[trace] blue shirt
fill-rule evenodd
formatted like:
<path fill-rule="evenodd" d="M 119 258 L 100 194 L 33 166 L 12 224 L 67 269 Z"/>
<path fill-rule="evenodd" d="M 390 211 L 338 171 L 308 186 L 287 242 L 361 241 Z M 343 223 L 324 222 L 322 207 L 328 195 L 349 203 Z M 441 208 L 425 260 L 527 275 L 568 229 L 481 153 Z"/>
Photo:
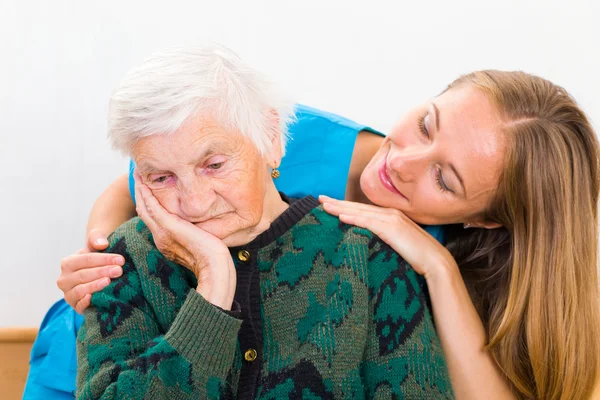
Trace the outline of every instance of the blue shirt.
<path fill-rule="evenodd" d="M 308 195 L 316 196 L 323 194 L 339 199 L 344 198 L 351 159 L 357 135 L 361 131 L 368 131 L 381 136 L 385 135 L 370 128 L 334 114 L 297 104 L 295 112 L 297 120 L 289 126 L 290 138 L 279 169 L 281 176 L 274 181 L 277 189 L 289 196 L 299 198 Z M 72 399 L 75 388 L 76 370 L 76 358 L 75 341 L 77 330 L 84 319 L 61 299 L 50 310 L 43 321 L 31 354 L 30 370 L 23 399 Z M 443 229 L 437 225 L 424 228 L 439 241 L 443 242 Z M 133 173 L 136 164 L 130 161 L 129 190 L 135 201 Z"/>

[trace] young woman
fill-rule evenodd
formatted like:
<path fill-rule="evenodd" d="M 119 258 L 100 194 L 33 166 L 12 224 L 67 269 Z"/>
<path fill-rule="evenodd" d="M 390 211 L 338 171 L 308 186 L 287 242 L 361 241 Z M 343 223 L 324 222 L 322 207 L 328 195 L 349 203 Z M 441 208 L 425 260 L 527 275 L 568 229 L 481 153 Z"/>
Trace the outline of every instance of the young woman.
<path fill-rule="evenodd" d="M 541 78 L 518 72 L 479 71 L 460 78 L 434 100 L 407 113 L 385 139 L 366 133 L 358 134 L 349 167 L 345 196 L 353 204 L 322 198 L 325 209 L 345 222 L 369 228 L 386 241 L 427 280 L 437 329 L 444 349 L 455 394 L 459 398 L 510 398 L 581 399 L 590 398 L 600 369 L 597 333 L 600 329 L 597 257 L 597 209 L 599 188 L 597 139 L 588 119 L 565 90 Z M 72 256 L 62 261 L 63 275 L 58 281 L 69 303 L 81 310 L 89 304 L 89 296 L 109 274 L 112 257 L 102 254 Z M 126 192 L 126 180 L 122 177 L 97 203 L 90 219 L 90 237 L 93 242 L 134 212 L 132 203 L 119 201 Z M 441 245 L 415 223 L 446 225 L 446 248 Z M 312 143 L 321 154 L 325 145 Z M 99 223 L 105 214 L 115 217 Z M 359 204 L 368 201 L 380 207 Z"/>

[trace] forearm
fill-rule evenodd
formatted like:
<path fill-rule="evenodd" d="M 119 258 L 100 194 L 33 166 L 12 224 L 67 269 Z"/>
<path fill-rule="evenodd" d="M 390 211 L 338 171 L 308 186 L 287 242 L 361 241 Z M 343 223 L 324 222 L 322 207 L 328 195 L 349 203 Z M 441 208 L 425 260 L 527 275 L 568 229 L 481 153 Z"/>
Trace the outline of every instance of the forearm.
<path fill-rule="evenodd" d="M 497 364 L 489 352 L 485 350 L 487 338 L 483 324 L 471 300 L 463 280 L 456 266 L 444 270 L 438 274 L 428 278 L 427 282 L 431 298 L 436 329 L 440 339 L 448 367 L 453 388 L 456 398 L 460 400 L 469 399 L 514 399 L 510 386 Z"/>
<path fill-rule="evenodd" d="M 97 229 L 106 236 L 113 232 L 116 228 L 136 215 L 135 206 L 128 189 L 128 178 L 127 174 L 123 174 L 116 179 L 100 196 L 96 201 L 90 213 L 87 228 L 87 234 L 93 229 Z"/>
<path fill-rule="evenodd" d="M 117 327 L 112 335 L 102 334 L 99 315 L 105 315 L 110 309 L 92 309 L 86 313 L 85 322 L 80 334 L 78 353 L 80 364 L 77 397 L 83 399 L 147 398 L 150 394 L 157 398 L 220 398 L 227 389 L 227 378 L 230 374 L 236 349 L 236 341 L 241 322 L 210 305 L 191 290 L 189 296 L 166 334 L 152 337 L 148 329 L 156 332 L 157 327 L 145 312 L 134 311 L 127 327 Z M 118 330 L 127 328 L 122 333 Z"/>

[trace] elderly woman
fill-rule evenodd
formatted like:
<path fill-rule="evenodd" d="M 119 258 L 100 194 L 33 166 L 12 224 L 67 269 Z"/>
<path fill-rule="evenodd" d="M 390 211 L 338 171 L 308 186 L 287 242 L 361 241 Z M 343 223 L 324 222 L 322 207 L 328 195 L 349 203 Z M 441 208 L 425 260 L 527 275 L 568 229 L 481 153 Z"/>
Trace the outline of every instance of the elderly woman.
<path fill-rule="evenodd" d="M 126 258 L 122 276 L 93 296 L 78 336 L 78 361 L 77 396 L 81 398 L 214 398 L 226 397 L 253 398 L 307 397 L 324 398 L 372 397 L 441 398 L 452 396 L 447 370 L 424 293 L 423 280 L 397 254 L 367 230 L 340 224 L 338 219 L 325 213 L 314 198 L 290 199 L 276 190 L 274 182 L 286 142 L 285 127 L 291 108 L 268 83 L 224 48 L 180 48 L 154 56 L 130 73 L 111 99 L 108 134 L 115 147 L 132 156 L 137 165 L 138 217 L 124 224 L 110 238 L 109 250 Z M 180 248 L 167 255 L 159 250 Z"/>

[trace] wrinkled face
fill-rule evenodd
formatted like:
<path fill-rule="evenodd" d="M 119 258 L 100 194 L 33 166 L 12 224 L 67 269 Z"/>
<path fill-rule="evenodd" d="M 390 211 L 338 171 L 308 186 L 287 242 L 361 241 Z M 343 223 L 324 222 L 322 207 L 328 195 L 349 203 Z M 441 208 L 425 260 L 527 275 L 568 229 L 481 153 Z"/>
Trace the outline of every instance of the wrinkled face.
<path fill-rule="evenodd" d="M 497 111 L 482 92 L 469 85 L 460 85 L 442 94 L 431 102 L 412 110 L 398 122 L 361 175 L 361 188 L 370 201 L 381 206 L 399 209 L 415 221 L 425 224 L 441 224 L 473 222 L 479 218 L 497 187 L 504 157 L 504 142 L 500 131 L 501 121 Z"/>
<path fill-rule="evenodd" d="M 139 140 L 132 149 L 133 157 L 142 180 L 151 190 L 153 194 L 167 211 L 195 224 L 204 230 L 223 240 L 229 246 L 247 243 L 250 239 L 244 241 L 244 236 L 252 238 L 252 231 L 261 221 L 265 200 L 267 179 L 271 179 L 268 173 L 268 165 L 251 141 L 238 133 L 220 127 L 211 119 L 197 117 L 191 119 L 172 135 L 154 135 Z"/>

